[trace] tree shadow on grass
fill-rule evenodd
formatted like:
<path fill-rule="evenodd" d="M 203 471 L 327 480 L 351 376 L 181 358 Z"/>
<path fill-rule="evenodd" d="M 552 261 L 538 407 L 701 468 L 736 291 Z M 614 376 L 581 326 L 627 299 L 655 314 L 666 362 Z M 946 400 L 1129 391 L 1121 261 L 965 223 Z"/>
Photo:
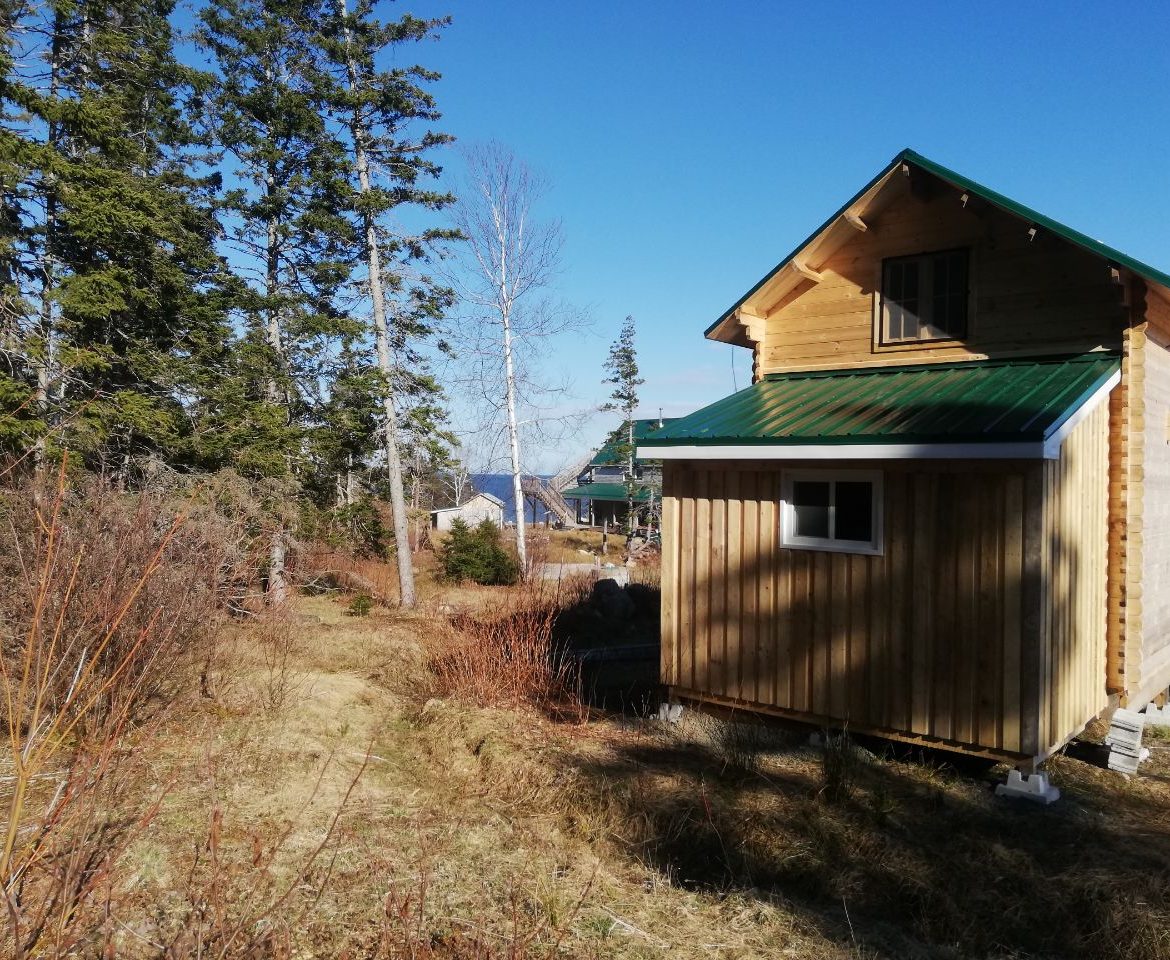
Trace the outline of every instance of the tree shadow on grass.
<path fill-rule="evenodd" d="M 796 734 L 766 742 L 754 761 L 741 742 L 729 749 L 725 732 L 706 744 L 664 735 L 621 746 L 605 761 L 581 762 L 579 772 L 611 815 L 630 854 L 681 887 L 718 895 L 737 893 L 769 902 L 781 901 L 817 924 L 826 936 L 891 957 L 968 957 L 1163 958 L 1170 956 L 1170 790 L 1156 801 L 1137 788 L 1112 790 L 1106 799 L 1090 781 L 1078 782 L 1069 798 L 1052 808 L 994 798 L 990 765 L 974 761 L 959 768 L 924 753 L 916 760 L 880 757 L 849 742 L 820 754 L 796 745 Z M 827 758 L 844 749 L 844 786 L 826 780 Z"/>

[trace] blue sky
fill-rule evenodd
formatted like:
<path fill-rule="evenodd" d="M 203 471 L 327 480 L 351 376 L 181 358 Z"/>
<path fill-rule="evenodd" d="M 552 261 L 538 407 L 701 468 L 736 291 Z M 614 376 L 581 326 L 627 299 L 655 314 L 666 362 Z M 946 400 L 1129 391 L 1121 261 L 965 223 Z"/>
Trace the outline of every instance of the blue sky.
<path fill-rule="evenodd" d="M 602 401 L 601 362 L 626 313 L 637 319 L 644 414 L 687 412 L 749 382 L 748 352 L 702 339 L 702 330 L 905 145 L 1156 266 L 1170 268 L 1170 4 L 1007 3 L 943 4 L 648 3 L 427 0 L 385 7 L 384 14 L 453 15 L 440 41 L 400 51 L 399 60 L 418 60 L 445 75 L 434 88 L 448 130 L 464 142 L 498 139 L 548 176 L 553 185 L 544 210 L 562 219 L 567 240 L 558 293 L 593 316 L 593 332 L 563 345 L 553 365 L 572 374 L 579 407 Z M 527 456 L 529 469 L 549 469 L 605 434 L 609 417 L 595 416 L 571 442 Z M 454 177 L 459 161 L 453 152 L 446 160 Z"/>

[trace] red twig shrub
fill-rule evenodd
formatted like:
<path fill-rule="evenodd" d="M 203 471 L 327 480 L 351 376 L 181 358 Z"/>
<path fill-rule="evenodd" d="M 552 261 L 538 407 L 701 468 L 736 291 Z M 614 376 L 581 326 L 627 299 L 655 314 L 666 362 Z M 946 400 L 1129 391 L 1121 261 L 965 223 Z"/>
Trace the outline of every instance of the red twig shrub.
<path fill-rule="evenodd" d="M 582 584 L 535 581 L 499 592 L 499 601 L 491 610 L 474 616 L 463 614 L 451 617 L 451 629 L 444 647 L 431 658 L 430 665 L 441 692 L 483 706 L 530 706 L 558 711 L 580 708 L 579 673 L 575 664 L 554 641 L 554 627 L 557 616 L 565 608 L 581 601 L 587 590 Z"/>
<path fill-rule="evenodd" d="M 0 499 L 0 700 L 7 736 L 0 758 L 0 808 L 6 814 L 0 840 L 0 904 L 9 922 L 0 926 L 0 951 L 4 956 L 63 955 L 94 938 L 104 923 L 95 905 L 126 842 L 154 813 L 125 799 L 128 748 L 137 725 L 162 715 L 211 658 L 227 550 L 214 525 L 193 525 L 159 496 L 119 494 L 97 483 L 70 487 L 63 467 L 54 485 L 36 484 L 3 493 Z"/>

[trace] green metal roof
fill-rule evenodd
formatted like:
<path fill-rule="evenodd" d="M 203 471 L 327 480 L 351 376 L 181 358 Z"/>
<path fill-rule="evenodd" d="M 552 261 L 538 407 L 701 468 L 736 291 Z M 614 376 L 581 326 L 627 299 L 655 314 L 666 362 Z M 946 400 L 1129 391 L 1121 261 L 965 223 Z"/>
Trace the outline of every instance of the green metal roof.
<path fill-rule="evenodd" d="M 628 496 L 626 486 L 621 483 L 591 483 L 580 486 L 574 487 L 561 491 L 561 495 L 566 499 L 584 499 L 627 502 Z M 649 489 L 641 486 L 636 492 L 634 498 L 635 502 L 646 502 L 649 498 Z"/>
<path fill-rule="evenodd" d="M 1119 369 L 1120 359 L 1114 354 L 1093 353 L 1075 357 L 979 361 L 770 375 L 754 385 L 676 421 L 642 442 L 643 447 L 710 445 L 751 445 L 992 443 L 1045 441 Z"/>
<path fill-rule="evenodd" d="M 910 149 L 906 148 L 758 282 L 707 328 L 704 335 L 709 335 L 726 319 L 810 243 L 890 171 L 903 163 L 914 165 L 974 195 L 1099 256 L 1113 264 L 1125 267 L 1145 278 L 1170 288 L 1170 274 L 1153 267 L 1011 199 L 933 161 Z"/>
<path fill-rule="evenodd" d="M 624 463 L 624 458 L 618 456 L 616 436 L 612 435 L 591 459 L 590 466 L 604 466 Z M 659 418 L 634 419 L 634 441 L 635 447 L 659 430 Z M 673 422 L 673 418 L 664 418 L 661 423 L 666 424 Z"/>

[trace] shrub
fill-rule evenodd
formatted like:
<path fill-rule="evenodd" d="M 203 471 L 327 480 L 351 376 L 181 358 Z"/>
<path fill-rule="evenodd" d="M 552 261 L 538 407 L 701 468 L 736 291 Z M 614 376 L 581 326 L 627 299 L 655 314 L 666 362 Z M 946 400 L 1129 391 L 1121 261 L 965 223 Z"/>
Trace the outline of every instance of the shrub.
<path fill-rule="evenodd" d="M 453 628 L 444 647 L 431 656 L 430 668 L 437 681 L 438 692 L 482 706 L 533 706 L 578 719 L 582 717 L 579 670 L 554 639 L 554 623 L 565 607 L 582 601 L 585 587 L 574 583 L 561 585 L 538 581 L 504 593 L 489 615 L 457 615 L 451 619 Z"/>
<path fill-rule="evenodd" d="M 851 798 L 858 775 L 859 762 L 857 750 L 847 732 L 827 730 L 822 733 L 824 744 L 822 758 L 822 784 L 821 795 L 831 803 L 841 803 Z"/>
<path fill-rule="evenodd" d="M 348 611 L 351 616 L 361 617 L 365 617 L 369 615 L 373 607 L 373 599 L 366 593 L 359 593 L 351 600 Z"/>
<path fill-rule="evenodd" d="M 133 742 L 148 721 L 160 721 L 175 700 L 191 690 L 213 657 L 218 616 L 227 597 L 224 587 L 236 578 L 236 535 L 227 528 L 188 522 L 165 498 L 146 491 L 130 497 L 96 481 L 70 486 L 63 466 L 54 489 L 46 482 L 3 492 L 0 513 L 0 706 L 9 735 L 0 756 L 0 805 L 6 813 L 7 830 L 0 840 L 0 887 L 5 899 L 6 925 L 0 925 L 0 953 L 6 956 L 75 955 L 75 947 L 105 924 L 100 899 L 110 895 L 112 869 L 135 834 L 147 825 L 157 805 L 138 810 L 127 798 Z"/>
<path fill-rule="evenodd" d="M 472 530 L 461 519 L 455 519 L 440 553 L 440 562 L 444 579 L 456 582 L 473 582 L 484 585 L 506 585 L 515 583 L 520 575 L 518 561 L 501 545 L 499 528 L 489 520 L 485 520 Z"/>

